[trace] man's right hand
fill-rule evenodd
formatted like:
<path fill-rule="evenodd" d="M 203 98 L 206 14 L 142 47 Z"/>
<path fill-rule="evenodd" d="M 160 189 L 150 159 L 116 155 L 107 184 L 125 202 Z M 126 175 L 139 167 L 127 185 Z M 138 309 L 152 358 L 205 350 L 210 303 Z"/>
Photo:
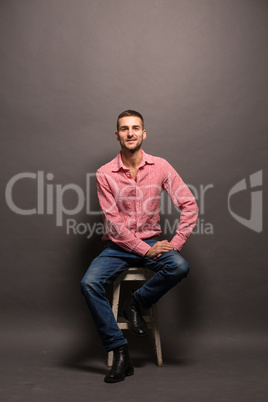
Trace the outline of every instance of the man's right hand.
<path fill-rule="evenodd" d="M 152 246 L 148 251 L 145 256 L 151 258 L 156 258 L 160 257 L 163 253 L 171 250 L 175 250 L 174 246 L 166 240 L 162 240 L 164 241 L 159 241 Z"/>

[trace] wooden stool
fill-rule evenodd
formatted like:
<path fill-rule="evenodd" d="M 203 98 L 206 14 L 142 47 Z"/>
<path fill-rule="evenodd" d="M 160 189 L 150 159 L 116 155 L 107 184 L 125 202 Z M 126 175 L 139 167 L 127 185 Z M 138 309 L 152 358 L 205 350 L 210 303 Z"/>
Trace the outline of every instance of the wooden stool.
<path fill-rule="evenodd" d="M 112 310 L 118 325 L 119 329 L 129 329 L 129 325 L 124 317 L 118 317 L 118 311 L 120 295 L 121 283 L 123 281 L 146 281 L 153 276 L 152 272 L 149 269 L 132 267 L 120 274 L 113 284 L 113 293 Z M 162 354 L 160 337 L 158 321 L 157 308 L 156 303 L 149 309 L 149 316 L 143 316 L 143 317 L 147 324 L 148 328 L 152 329 L 154 337 L 155 348 L 157 359 L 157 364 L 159 367 L 163 366 Z M 108 357 L 107 366 L 110 367 L 112 366 L 113 358 L 113 353 L 112 351 L 108 353 Z"/>

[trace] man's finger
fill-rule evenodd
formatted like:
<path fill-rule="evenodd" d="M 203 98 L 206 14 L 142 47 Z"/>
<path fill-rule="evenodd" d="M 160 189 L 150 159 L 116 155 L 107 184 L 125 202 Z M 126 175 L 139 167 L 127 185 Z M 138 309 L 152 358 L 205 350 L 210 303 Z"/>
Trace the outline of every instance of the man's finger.
<path fill-rule="evenodd" d="M 159 254 L 155 257 L 153 258 L 156 259 L 162 255 L 162 254 L 163 253 Z"/>

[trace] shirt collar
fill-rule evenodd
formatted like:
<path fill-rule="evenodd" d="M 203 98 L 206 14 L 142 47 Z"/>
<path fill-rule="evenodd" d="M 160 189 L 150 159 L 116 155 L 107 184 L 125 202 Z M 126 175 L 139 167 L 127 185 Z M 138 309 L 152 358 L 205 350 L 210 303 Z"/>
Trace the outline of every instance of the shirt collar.
<path fill-rule="evenodd" d="M 120 151 L 116 157 L 115 157 L 112 169 L 112 171 L 119 171 L 120 169 L 124 170 L 128 170 L 128 168 L 123 164 L 121 156 L 121 155 Z M 152 164 L 156 163 L 153 160 L 153 156 L 146 154 L 142 149 L 142 160 L 140 166 L 139 164 L 139 168 L 144 166 L 146 164 Z"/>

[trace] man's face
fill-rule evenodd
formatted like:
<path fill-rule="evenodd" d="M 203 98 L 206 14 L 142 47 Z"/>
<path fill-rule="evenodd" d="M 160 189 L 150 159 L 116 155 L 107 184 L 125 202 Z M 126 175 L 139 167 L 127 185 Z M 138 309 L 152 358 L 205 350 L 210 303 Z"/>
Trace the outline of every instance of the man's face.
<path fill-rule="evenodd" d="M 116 139 L 120 142 L 121 148 L 125 149 L 133 153 L 139 149 L 140 149 L 143 141 L 146 137 L 146 130 L 143 129 L 142 122 L 140 118 L 135 116 L 127 116 L 119 119 L 119 129 L 116 133 Z"/>

